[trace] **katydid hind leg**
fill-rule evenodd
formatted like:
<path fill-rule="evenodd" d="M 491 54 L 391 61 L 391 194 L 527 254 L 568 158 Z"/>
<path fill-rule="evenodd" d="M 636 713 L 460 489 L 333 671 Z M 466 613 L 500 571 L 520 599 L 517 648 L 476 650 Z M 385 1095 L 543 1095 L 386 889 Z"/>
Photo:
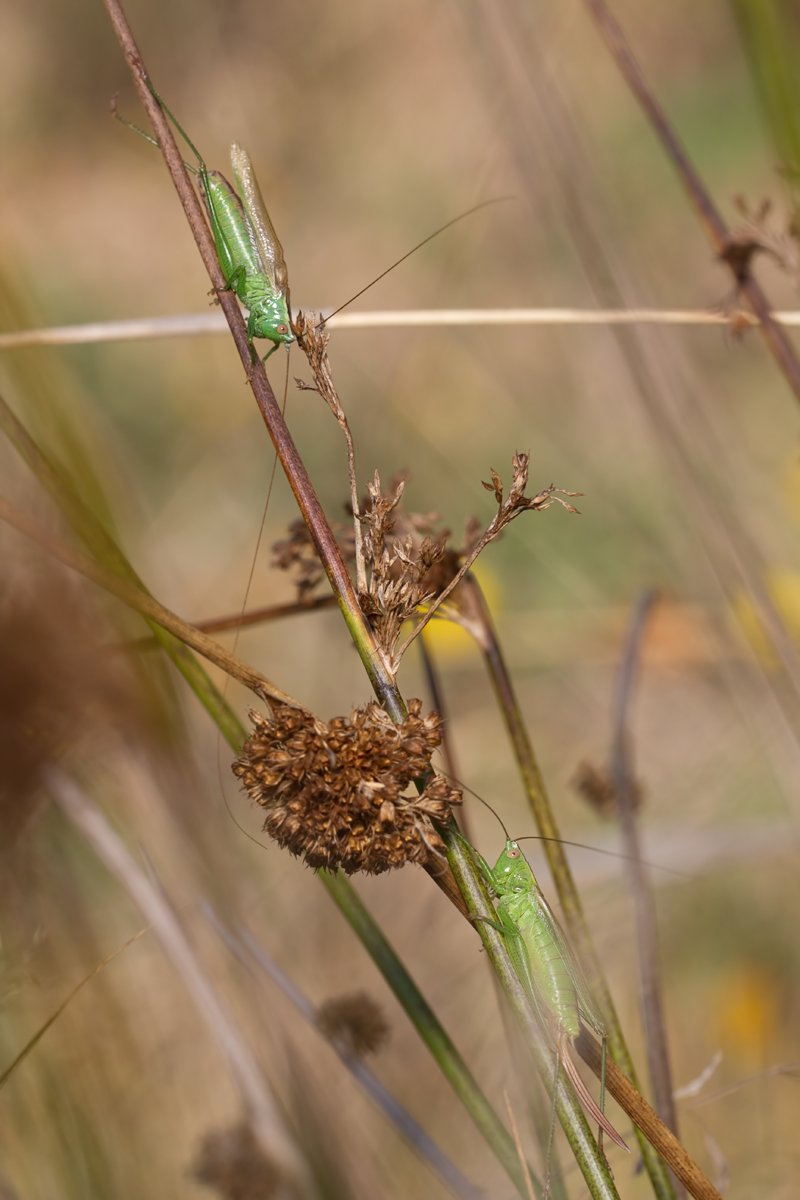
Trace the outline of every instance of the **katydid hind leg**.
<path fill-rule="evenodd" d="M 605 1132 L 616 1145 L 629 1152 L 629 1148 L 605 1115 L 601 1112 L 582 1079 L 571 1057 L 569 1039 L 567 1032 L 561 1029 L 557 1038 L 557 1053 L 579 1101 L 587 1113 Z"/>
<path fill-rule="evenodd" d="M 196 147 L 163 99 L 156 91 L 148 78 L 147 85 L 154 98 L 186 142 L 196 156 L 199 164 L 205 169 L 205 164 L 203 159 Z"/>
<path fill-rule="evenodd" d="M 232 270 L 229 277 L 223 268 L 223 273 L 226 277 L 226 286 L 222 290 L 235 292 L 238 296 L 238 291 L 240 284 L 244 284 L 246 277 L 246 271 L 243 265 L 239 264 L 236 268 Z M 218 250 L 218 257 L 222 266 L 221 257 Z M 253 323 L 255 319 L 250 313 Z M 248 320 L 248 327 L 250 324 L 250 320 Z M 251 336 L 250 331 L 247 336 Z"/>
<path fill-rule="evenodd" d="M 117 109 L 116 100 L 116 96 L 113 96 L 111 108 L 113 116 L 121 123 L 158 149 L 160 148 L 157 139 L 147 133 L 134 123 L 121 115 Z M 194 175 L 200 175 L 197 167 L 182 160 L 184 167 Z"/>

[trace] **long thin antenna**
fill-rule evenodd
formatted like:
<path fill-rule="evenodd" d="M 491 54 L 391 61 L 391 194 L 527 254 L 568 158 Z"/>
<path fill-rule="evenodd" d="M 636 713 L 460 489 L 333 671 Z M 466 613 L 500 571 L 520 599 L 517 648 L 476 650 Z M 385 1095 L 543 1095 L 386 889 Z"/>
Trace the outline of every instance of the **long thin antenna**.
<path fill-rule="evenodd" d="M 526 835 L 512 839 L 507 828 L 498 813 L 485 799 L 459 779 L 449 775 L 446 771 L 441 771 L 445 776 L 450 779 L 471 796 L 487 808 L 496 818 L 502 827 L 507 839 L 517 842 L 524 840 L 536 840 L 542 842 L 553 842 L 590 851 L 605 856 L 624 860 L 631 857 L 623 853 L 602 848 L 561 838 L 554 838 L 537 835 Z M 694 879 L 694 875 L 676 870 L 657 863 L 645 862 L 646 866 L 686 879 Z"/>
<path fill-rule="evenodd" d="M 524 840 L 534 840 L 548 842 L 556 842 L 560 844 L 591 851 L 598 854 L 624 860 L 641 862 L 653 869 L 659 870 L 686 879 L 693 879 L 697 876 L 655 863 L 647 862 L 641 859 L 634 859 L 631 855 L 565 839 L 547 837 L 539 835 L 526 835 L 512 840 L 518 842 Z"/>
<path fill-rule="evenodd" d="M 476 212 L 486 207 L 511 200 L 516 197 L 508 195 L 483 201 L 450 220 L 426 237 L 353 296 L 328 316 L 326 320 L 342 311 L 419 249 L 452 226 Z"/>
<path fill-rule="evenodd" d="M 509 832 L 502 819 L 494 808 L 482 797 L 477 793 L 465 785 L 459 780 L 454 777 L 448 775 L 447 772 L 441 772 L 447 777 L 452 779 L 457 785 L 470 794 L 473 798 L 478 800 L 483 805 L 493 814 L 501 826 L 509 842 L 511 840 Z"/>

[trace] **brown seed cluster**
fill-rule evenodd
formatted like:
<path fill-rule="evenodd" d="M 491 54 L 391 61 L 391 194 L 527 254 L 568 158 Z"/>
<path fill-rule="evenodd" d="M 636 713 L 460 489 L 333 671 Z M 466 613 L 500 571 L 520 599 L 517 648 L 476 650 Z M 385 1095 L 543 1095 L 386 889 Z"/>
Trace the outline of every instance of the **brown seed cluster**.
<path fill-rule="evenodd" d="M 230 1129 L 214 1131 L 204 1136 L 192 1173 L 197 1181 L 217 1191 L 222 1200 L 271 1200 L 286 1193 L 282 1186 L 279 1173 L 265 1156 L 248 1125 L 242 1124 Z"/>
<path fill-rule="evenodd" d="M 336 1043 L 341 1051 L 359 1058 L 375 1053 L 385 1045 L 390 1033 L 389 1026 L 378 1004 L 363 991 L 329 999 L 317 1009 L 317 1026 L 326 1038 Z"/>
<path fill-rule="evenodd" d="M 611 818 L 618 814 L 619 808 L 617 792 L 609 772 L 587 761 L 583 761 L 578 766 L 571 782 L 575 789 L 591 807 L 602 817 Z M 635 811 L 641 807 L 644 795 L 644 789 L 641 783 L 634 779 L 631 783 L 631 796 Z"/>
<path fill-rule="evenodd" d="M 301 710 L 279 706 L 270 719 L 250 710 L 255 729 L 232 768 L 251 798 L 268 811 L 263 830 L 313 868 L 341 869 L 350 874 L 361 870 L 375 875 L 410 861 L 422 864 L 444 854 L 444 845 L 432 822 L 448 822 L 453 804 L 461 804 L 461 792 L 441 776 L 431 774 L 421 794 L 403 795 L 413 780 L 429 775 L 431 755 L 441 742 L 441 718 L 434 713 L 421 717 L 421 700 L 410 700 L 408 718 L 397 726 L 376 702 L 326 723 Z"/>

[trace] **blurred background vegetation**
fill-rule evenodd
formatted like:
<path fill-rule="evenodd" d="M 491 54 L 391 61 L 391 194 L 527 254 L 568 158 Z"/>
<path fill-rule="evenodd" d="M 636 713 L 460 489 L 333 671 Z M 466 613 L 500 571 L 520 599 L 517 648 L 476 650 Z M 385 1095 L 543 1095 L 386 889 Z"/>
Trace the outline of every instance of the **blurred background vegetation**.
<path fill-rule="evenodd" d="M 696 1078 L 719 1050 L 723 1058 L 704 1096 L 798 1059 L 800 702 L 766 637 L 747 580 L 766 584 L 792 638 L 800 633 L 800 413 L 756 332 L 737 339 L 712 326 L 616 335 L 607 329 L 532 327 L 340 331 L 331 335 L 330 360 L 355 438 L 360 480 L 407 471 L 406 507 L 440 514 L 458 542 L 468 514 L 490 519 L 489 468 L 508 478 L 511 452 L 531 450 L 533 491 L 550 483 L 584 493 L 577 518 L 558 509 L 520 519 L 478 564 L 565 836 L 610 849 L 617 830 L 585 807 L 571 783 L 580 762 L 608 760 L 613 685 L 632 603 L 645 586 L 661 595 L 646 638 L 633 727 L 647 858 L 684 875 L 655 871 L 670 1049 L 677 1086 Z M 610 276 L 624 303 L 699 310 L 724 303 L 731 291 L 665 159 L 581 6 L 546 2 L 259 4 L 246 0 L 132 0 L 126 9 L 153 79 L 207 158 L 224 170 L 232 139 L 248 147 L 287 257 L 294 306 L 335 308 L 439 224 L 487 197 L 512 195 L 436 238 L 357 303 L 365 308 L 605 306 Z M 29 678 L 82 718 L 65 732 L 85 786 L 178 907 L 208 967 L 295 1120 L 315 1131 L 343 1177 L 336 1194 L 433 1197 L 446 1194 L 268 982 L 250 978 L 220 944 L 199 910 L 204 898 L 247 926 L 315 1003 L 363 987 L 381 1004 L 392 1033 L 375 1070 L 473 1182 L 495 1197 L 513 1192 L 362 949 L 309 870 L 258 840 L 260 819 L 229 774 L 230 751 L 170 666 L 115 648 L 145 631 L 138 618 L 52 568 L 14 532 L 0 529 L 5 660 L 24 663 L 1 690 L 12 724 Z M 0 309 L 7 329 L 206 310 L 208 283 L 159 154 L 110 118 L 110 95 L 131 120 L 143 120 L 103 7 L 82 0 L 5 2 L 0 50 L 0 124 L 5 166 L 0 206 Z M 236 612 L 243 603 L 272 468 L 272 449 L 229 339 L 222 337 L 8 351 L 0 360 L 1 391 L 38 438 L 69 467 L 156 597 L 191 621 Z M 0 1094 L 1 1195 L 11 1198 L 209 1196 L 195 1176 L 201 1139 L 239 1121 L 238 1099 L 220 1057 L 158 942 L 146 934 L 83 990 Z M 736 224 L 735 196 L 773 200 L 776 223 L 792 217 L 791 140 L 764 85 L 778 69 L 756 27 L 761 4 L 623 2 L 614 9 L 722 211 Z M 83 976 L 144 923 L 132 904 L 62 817 L 10 770 L 3 799 L 0 1071 Z M 479 942 L 419 870 L 354 881 L 497 1107 L 520 1094 Z M 794 1197 L 800 1184 L 798 1081 L 774 1073 L 679 1114 L 686 1146 L 731 1197 Z M 479 654 L 462 631 L 439 621 L 430 640 L 442 670 L 458 771 L 519 836 L 534 831 Z M 368 700 L 370 688 L 335 609 L 241 632 L 236 652 L 325 719 Z M 631 909 L 621 863 L 580 851 L 573 861 L 633 1052 L 643 1062 Z M 348 486 L 342 435 L 316 395 L 293 388 L 308 369 L 296 350 L 267 364 L 279 398 L 288 377 L 287 419 L 330 520 L 344 520 Z M 269 547 L 297 515 L 287 482 L 277 473 L 249 596 L 250 607 L 292 599 L 290 580 L 270 568 Z M 3 493 L 47 522 L 51 506 L 7 444 L 1 447 Z M 503 841 L 493 817 L 467 801 L 475 843 L 493 861 Z M 764 257 L 756 267 L 776 308 L 796 306 L 794 284 Z M 649 1194 L 634 1157 L 614 1165 L 622 1198 Z M 405 696 L 428 696 L 419 658 L 410 652 L 398 680 Z M 796 11 L 786 4 L 779 47 L 792 65 L 800 31 Z M 232 683 L 226 694 L 244 718 L 251 697 Z M 14 624 L 37 607 L 48 635 Z"/>

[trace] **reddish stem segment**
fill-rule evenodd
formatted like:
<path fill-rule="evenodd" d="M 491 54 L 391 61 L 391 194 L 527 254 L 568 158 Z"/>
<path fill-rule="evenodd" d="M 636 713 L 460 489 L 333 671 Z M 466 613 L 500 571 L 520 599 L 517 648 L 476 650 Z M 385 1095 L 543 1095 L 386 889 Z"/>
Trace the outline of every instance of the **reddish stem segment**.
<path fill-rule="evenodd" d="M 761 331 L 767 346 L 784 375 L 796 398 L 800 403 L 800 362 L 784 331 L 774 318 L 771 307 L 762 289 L 747 271 L 738 270 L 733 256 L 729 259 L 732 243 L 729 230 L 689 156 L 658 102 L 630 48 L 622 30 L 604 0 L 584 0 L 624 78 L 644 111 L 678 173 L 711 243 L 721 260 L 728 262 L 740 293 L 744 296 L 759 319 Z"/>

